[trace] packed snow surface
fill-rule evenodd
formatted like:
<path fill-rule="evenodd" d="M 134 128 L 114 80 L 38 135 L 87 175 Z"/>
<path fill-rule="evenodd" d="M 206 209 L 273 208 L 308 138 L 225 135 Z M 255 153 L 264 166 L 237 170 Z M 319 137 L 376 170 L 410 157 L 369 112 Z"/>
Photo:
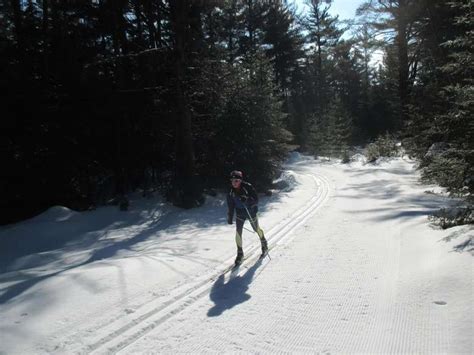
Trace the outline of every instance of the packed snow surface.
<path fill-rule="evenodd" d="M 437 187 L 420 185 L 413 161 L 400 158 L 368 165 L 362 156 L 357 156 L 347 166 L 335 161 L 320 161 L 293 153 L 279 182 L 285 181 L 273 196 L 260 198 L 260 222 L 269 242 L 271 256 L 259 261 L 260 247 L 257 235 L 245 229 L 243 238 L 246 260 L 238 270 L 231 270 L 236 251 L 234 239 L 235 227 L 226 224 L 225 196 L 209 197 L 204 206 L 191 210 L 178 209 L 157 198 L 132 200 L 130 212 L 119 212 L 116 207 L 105 207 L 94 211 L 79 213 L 58 205 L 28 221 L 0 228 L 0 354 L 87 353 L 203 353 L 214 352 L 275 353 L 472 353 L 473 283 L 472 255 L 468 247 L 474 233 L 469 225 L 443 231 L 430 225 L 426 216 L 449 202 L 442 195 L 425 192 Z"/>

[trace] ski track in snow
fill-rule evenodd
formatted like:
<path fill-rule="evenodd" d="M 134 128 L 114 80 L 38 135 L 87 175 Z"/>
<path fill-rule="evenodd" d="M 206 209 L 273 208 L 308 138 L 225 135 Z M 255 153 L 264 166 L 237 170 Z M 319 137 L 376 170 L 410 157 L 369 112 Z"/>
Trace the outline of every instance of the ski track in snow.
<path fill-rule="evenodd" d="M 337 277 L 341 273 L 327 273 L 318 277 L 317 272 L 313 273 L 316 260 L 323 260 L 327 267 L 345 267 L 347 273 L 353 273 L 352 265 L 344 265 L 338 253 L 343 251 L 338 248 L 337 243 L 329 242 L 326 250 L 320 250 L 320 242 L 317 238 L 305 241 L 296 252 L 287 242 L 298 242 L 293 232 L 290 238 L 286 239 L 279 249 L 274 249 L 275 261 L 266 260 L 261 264 L 250 261 L 245 264 L 245 270 L 239 271 L 239 276 L 256 271 L 251 280 L 256 280 L 263 271 L 273 273 L 270 280 L 260 278 L 252 289 L 253 297 L 265 303 L 258 303 L 245 310 L 242 309 L 221 321 L 205 317 L 205 313 L 209 308 L 209 300 L 202 298 L 192 304 L 189 310 L 184 310 L 173 323 L 159 323 L 154 331 L 155 336 L 144 339 L 135 349 L 132 344 L 147 334 L 141 334 L 137 337 L 132 337 L 116 347 L 107 348 L 107 352 L 115 352 L 122 349 L 124 353 L 142 351 L 178 352 L 193 353 L 240 351 L 258 353 L 314 352 L 319 349 L 324 353 L 330 349 L 337 352 L 345 349 L 356 349 L 356 344 L 342 343 L 339 348 L 334 348 L 329 340 L 315 347 L 314 339 L 355 339 L 351 334 L 360 332 L 360 323 L 342 332 L 337 330 L 354 315 L 367 310 L 368 304 L 363 304 L 359 280 L 356 276 L 349 284 L 341 285 Z M 330 191 L 328 179 L 318 175 L 322 185 L 321 194 L 326 196 L 316 202 L 307 217 L 311 215 L 326 201 Z M 329 304 L 333 310 L 332 317 L 322 319 L 316 324 L 310 315 L 319 309 L 328 316 L 324 309 Z M 363 250 L 357 250 L 355 255 L 351 249 L 351 253 L 356 260 L 367 256 Z M 203 316 L 189 324 L 190 314 L 203 313 Z M 280 296 L 275 300 L 264 298 L 270 288 L 272 295 Z M 304 220 L 293 228 L 301 227 L 309 229 Z M 228 329 L 228 324 L 241 325 L 236 328 Z M 295 278 L 294 269 L 301 275 Z M 196 334 L 188 329 L 199 329 Z M 169 338 L 168 334 L 172 336 L 172 345 Z M 316 256 L 313 251 L 319 249 Z M 329 319 L 337 319 L 331 323 Z"/>
<path fill-rule="evenodd" d="M 161 325 L 184 310 L 208 295 L 216 279 L 223 276 L 229 277 L 232 271 L 231 266 L 208 275 L 203 276 L 201 280 L 192 285 L 186 285 L 172 291 L 171 294 L 178 294 L 165 301 L 160 300 L 161 305 L 152 302 L 140 306 L 138 310 L 134 311 L 132 316 L 124 321 L 123 317 L 103 328 L 89 330 L 89 332 L 96 332 L 100 334 L 106 329 L 108 335 L 81 349 L 68 349 L 80 353 L 115 353 L 135 342 L 152 330 Z M 314 197 L 302 206 L 286 220 L 265 232 L 271 249 L 270 255 L 286 245 L 293 237 L 292 231 L 302 225 L 328 199 L 330 190 L 330 183 L 323 175 L 314 174 L 304 174 L 314 180 Z M 260 247 L 256 246 L 246 251 L 246 256 L 250 255 L 244 263 L 248 265 L 254 263 L 259 259 Z M 225 264 L 232 265 L 233 257 Z M 259 269 L 260 273 L 265 265 Z"/>

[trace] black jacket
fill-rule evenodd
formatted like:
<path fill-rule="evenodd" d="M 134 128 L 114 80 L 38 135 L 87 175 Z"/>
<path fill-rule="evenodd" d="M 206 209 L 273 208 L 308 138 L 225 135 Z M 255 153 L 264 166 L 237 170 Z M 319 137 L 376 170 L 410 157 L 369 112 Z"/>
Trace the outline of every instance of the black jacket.
<path fill-rule="evenodd" d="M 232 222 L 235 209 L 237 216 L 247 217 L 247 212 L 245 208 L 253 215 L 256 211 L 258 203 L 258 196 L 256 191 L 254 187 L 248 182 L 242 181 L 239 189 L 234 189 L 232 186 L 227 196 L 228 216 L 228 220 Z"/>

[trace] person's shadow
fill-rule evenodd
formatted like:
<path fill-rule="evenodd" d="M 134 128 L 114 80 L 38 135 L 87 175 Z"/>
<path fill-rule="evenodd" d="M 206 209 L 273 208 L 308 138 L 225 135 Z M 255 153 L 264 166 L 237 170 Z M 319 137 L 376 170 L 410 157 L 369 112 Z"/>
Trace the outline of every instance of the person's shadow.
<path fill-rule="evenodd" d="M 214 302 L 214 306 L 207 313 L 208 317 L 215 317 L 221 315 L 224 311 L 232 308 L 237 305 L 247 301 L 252 297 L 246 293 L 257 269 L 262 265 L 262 260 L 258 259 L 253 266 L 246 271 L 242 276 L 231 276 L 227 283 L 224 283 L 225 274 L 220 275 L 212 287 L 210 294 L 210 299 Z"/>

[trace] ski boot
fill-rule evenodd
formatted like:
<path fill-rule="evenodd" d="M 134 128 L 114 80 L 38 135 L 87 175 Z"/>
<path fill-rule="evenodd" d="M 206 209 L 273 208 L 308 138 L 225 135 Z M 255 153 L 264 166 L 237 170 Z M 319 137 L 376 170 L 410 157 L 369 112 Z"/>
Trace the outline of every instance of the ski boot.
<path fill-rule="evenodd" d="M 239 266 L 242 263 L 243 259 L 243 250 L 242 248 L 238 248 L 237 252 L 237 256 L 235 260 L 235 267 Z"/>
<path fill-rule="evenodd" d="M 264 258 L 268 253 L 268 244 L 266 239 L 264 238 L 262 238 L 261 241 L 261 245 L 262 253 L 260 258 Z"/>

